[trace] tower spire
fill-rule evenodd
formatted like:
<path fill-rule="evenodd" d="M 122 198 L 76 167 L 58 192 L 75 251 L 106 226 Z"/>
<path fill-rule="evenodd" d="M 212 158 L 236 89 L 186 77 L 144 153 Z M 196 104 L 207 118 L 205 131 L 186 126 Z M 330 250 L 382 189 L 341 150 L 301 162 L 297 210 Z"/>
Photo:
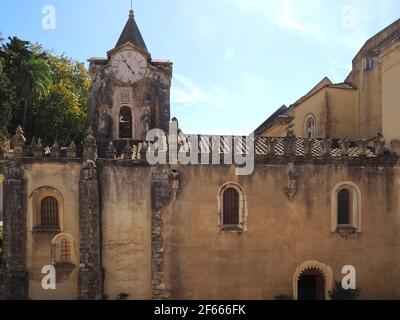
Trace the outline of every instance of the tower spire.
<path fill-rule="evenodd" d="M 138 27 L 135 21 L 134 12 L 132 9 L 129 12 L 129 17 L 124 29 L 117 43 L 115 48 L 117 48 L 123 45 L 128 42 L 145 52 L 148 52 L 147 48 Z M 131 4 L 132 4 L 132 0 L 131 0 Z"/>

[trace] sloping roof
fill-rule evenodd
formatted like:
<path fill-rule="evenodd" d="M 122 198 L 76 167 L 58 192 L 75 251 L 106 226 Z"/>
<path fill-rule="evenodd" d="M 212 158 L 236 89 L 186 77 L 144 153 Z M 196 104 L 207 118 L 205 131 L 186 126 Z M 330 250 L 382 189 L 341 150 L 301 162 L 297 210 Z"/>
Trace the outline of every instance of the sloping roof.
<path fill-rule="evenodd" d="M 125 44 L 129 42 L 138 48 L 146 52 L 148 52 L 147 48 L 139 29 L 134 18 L 134 15 L 133 10 L 130 10 L 128 20 L 116 45 L 115 48 L 118 48 Z"/>
<path fill-rule="evenodd" d="M 254 131 L 255 135 L 259 135 L 263 133 L 265 131 L 273 126 L 279 118 L 282 122 L 283 121 L 287 120 L 288 121 L 292 118 L 288 116 L 286 117 L 284 116 L 285 114 L 289 109 L 286 105 L 283 105 L 275 112 Z"/>
<path fill-rule="evenodd" d="M 324 77 L 316 86 L 312 88 L 309 92 L 294 103 L 294 105 L 296 105 L 300 104 L 306 100 L 320 90 L 328 85 L 332 85 L 332 84 L 331 80 L 328 77 Z"/>
<path fill-rule="evenodd" d="M 318 83 L 315 87 L 304 96 L 294 103 L 293 106 L 295 106 L 299 105 L 313 96 L 320 91 L 326 88 L 331 88 L 352 90 L 357 89 L 349 83 L 345 82 L 335 84 L 331 82 L 329 78 L 326 77 Z"/>

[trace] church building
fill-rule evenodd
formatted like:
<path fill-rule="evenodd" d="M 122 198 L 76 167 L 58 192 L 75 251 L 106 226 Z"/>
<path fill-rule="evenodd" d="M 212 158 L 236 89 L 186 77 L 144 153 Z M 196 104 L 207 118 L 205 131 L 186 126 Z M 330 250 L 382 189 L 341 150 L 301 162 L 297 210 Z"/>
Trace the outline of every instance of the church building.
<path fill-rule="evenodd" d="M 90 58 L 91 85 L 88 104 L 88 134 L 81 145 L 49 146 L 27 142 L 20 127 L 12 138 L 13 150 L 7 155 L 4 186 L 4 255 L 5 289 L 8 298 L 51 299 L 177 299 L 244 299 L 271 300 L 284 297 L 292 299 L 329 300 L 335 287 L 346 275 L 342 270 L 353 270 L 361 299 L 400 299 L 400 164 L 400 127 L 395 119 L 400 119 L 400 19 L 367 41 L 353 60 L 353 70 L 343 82 L 336 84 L 325 78 L 300 99 L 289 106 L 282 106 L 254 132 L 254 148 L 237 150 L 225 142 L 245 137 L 220 137 L 219 162 L 212 165 L 175 163 L 150 165 L 145 157 L 149 149 L 148 132 L 154 128 L 169 132 L 170 127 L 179 125 L 170 115 L 170 93 L 173 65 L 170 61 L 153 59 L 135 21 L 134 12 L 130 11 L 128 20 L 116 45 L 102 58 Z M 238 165 L 222 160 L 239 152 L 254 155 L 254 172 L 250 175 L 236 175 Z M 197 136 L 199 157 L 211 157 L 213 136 Z M 46 290 L 42 284 L 45 266 L 54 266 L 56 273 L 55 290 Z M 195 148 L 182 133 L 178 146 L 186 153 Z M 166 148 L 172 147 L 170 136 Z"/>

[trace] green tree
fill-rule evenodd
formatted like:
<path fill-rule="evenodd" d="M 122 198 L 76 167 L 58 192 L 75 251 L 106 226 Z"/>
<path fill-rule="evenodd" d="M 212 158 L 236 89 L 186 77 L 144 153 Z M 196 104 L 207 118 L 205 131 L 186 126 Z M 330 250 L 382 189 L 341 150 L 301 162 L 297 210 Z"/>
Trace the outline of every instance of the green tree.
<path fill-rule="evenodd" d="M 72 60 L 64 56 L 60 56 L 48 55 L 47 60 L 52 71 L 52 84 L 49 89 L 49 94 L 36 102 L 31 111 L 30 118 L 30 124 L 28 130 L 30 136 L 41 137 L 46 144 L 52 144 L 56 138 L 59 144 L 65 145 L 73 140 L 77 142 L 83 139 L 87 126 L 87 116 L 86 112 L 87 94 L 90 83 L 88 74 L 83 64 Z"/>
<path fill-rule="evenodd" d="M 51 74 L 51 70 L 46 60 L 44 54 L 33 51 L 31 45 L 28 41 L 24 41 L 15 37 L 13 38 L 9 38 L 9 43 L 5 44 L 5 49 L 10 52 L 10 56 L 7 60 L 5 70 L 8 76 L 15 86 L 16 94 L 22 100 L 23 104 L 22 127 L 25 129 L 28 110 L 36 100 L 45 97 L 48 93 L 52 81 Z"/>
<path fill-rule="evenodd" d="M 44 143 L 50 145 L 57 139 L 59 144 L 68 144 L 74 139 L 76 143 L 83 138 L 87 125 L 86 105 L 87 101 L 87 94 L 90 83 L 88 73 L 83 63 L 76 62 L 63 55 L 59 56 L 45 51 L 41 45 L 27 42 L 14 37 L 9 39 L 2 48 L 8 52 L 8 57 L 4 59 L 4 74 L 9 80 L 10 86 L 16 97 L 11 106 L 12 119 L 8 128 L 8 134 L 12 135 L 19 124 L 24 124 L 24 131 L 29 142 L 33 136 L 42 138 Z"/>
<path fill-rule="evenodd" d="M 11 120 L 12 114 L 12 109 L 16 106 L 17 102 L 13 88 L 10 82 L 4 73 L 0 72 L 0 156 L 2 153 L 3 147 L 8 135 L 7 131 Z"/>

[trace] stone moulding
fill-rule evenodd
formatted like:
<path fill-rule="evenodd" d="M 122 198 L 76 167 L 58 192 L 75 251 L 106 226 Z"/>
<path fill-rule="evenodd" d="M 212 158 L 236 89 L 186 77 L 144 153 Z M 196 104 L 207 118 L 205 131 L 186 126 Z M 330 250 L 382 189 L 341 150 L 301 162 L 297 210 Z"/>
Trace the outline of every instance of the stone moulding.
<path fill-rule="evenodd" d="M 333 273 L 332 268 L 328 265 L 322 263 L 315 260 L 310 260 L 301 264 L 296 270 L 293 277 L 293 294 L 294 300 L 298 300 L 298 282 L 303 274 L 305 272 L 309 270 L 315 269 L 322 273 L 325 283 L 325 299 L 330 301 L 329 291 L 331 291 L 333 286 Z"/>

